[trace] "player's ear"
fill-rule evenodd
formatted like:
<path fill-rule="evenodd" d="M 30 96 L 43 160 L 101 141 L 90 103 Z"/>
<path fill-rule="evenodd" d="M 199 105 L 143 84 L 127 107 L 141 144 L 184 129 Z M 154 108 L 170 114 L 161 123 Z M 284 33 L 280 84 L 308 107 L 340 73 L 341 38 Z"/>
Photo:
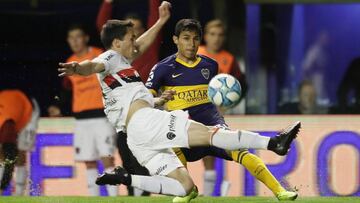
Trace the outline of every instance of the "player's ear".
<path fill-rule="evenodd" d="M 173 41 L 177 46 L 178 42 L 178 37 L 174 35 L 173 36 Z"/>
<path fill-rule="evenodd" d="M 112 43 L 112 47 L 116 48 L 120 48 L 121 44 L 121 40 L 115 38 Z"/>

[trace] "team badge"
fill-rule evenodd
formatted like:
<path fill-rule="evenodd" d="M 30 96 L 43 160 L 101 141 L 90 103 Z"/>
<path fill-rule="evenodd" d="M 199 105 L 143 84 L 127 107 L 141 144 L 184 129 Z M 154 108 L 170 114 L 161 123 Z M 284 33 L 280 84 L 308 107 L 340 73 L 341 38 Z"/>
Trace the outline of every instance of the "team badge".
<path fill-rule="evenodd" d="M 209 69 L 205 68 L 203 68 L 202 70 L 201 68 L 201 73 L 205 79 L 209 79 L 210 73 Z"/>

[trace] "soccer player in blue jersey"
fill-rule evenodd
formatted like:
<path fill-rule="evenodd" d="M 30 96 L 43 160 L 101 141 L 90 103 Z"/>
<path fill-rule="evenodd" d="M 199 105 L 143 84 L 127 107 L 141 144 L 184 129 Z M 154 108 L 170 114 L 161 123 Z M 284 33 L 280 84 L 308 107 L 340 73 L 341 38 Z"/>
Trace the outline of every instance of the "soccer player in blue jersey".
<path fill-rule="evenodd" d="M 171 111 L 180 109 L 188 111 L 191 119 L 209 126 L 220 126 L 227 127 L 224 119 L 213 104 L 209 101 L 207 93 L 208 85 L 209 81 L 218 73 L 218 63 L 215 61 L 203 55 L 197 55 L 198 48 L 200 44 L 202 35 L 201 26 L 198 21 L 191 19 L 182 19 L 176 25 L 173 40 L 176 45 L 178 50 L 176 54 L 171 55 L 155 65 L 151 72 L 146 85 L 154 95 L 166 90 L 175 90 L 176 94 L 174 100 L 167 102 L 166 106 L 167 110 Z M 228 151 L 215 147 L 211 146 L 209 147 L 195 147 L 188 149 L 174 149 L 181 160 L 186 163 L 186 161 L 196 161 L 208 155 L 228 160 L 235 161 L 241 164 L 255 177 L 266 185 L 274 194 L 280 200 L 295 200 L 298 193 L 285 190 L 267 168 L 261 159 L 255 155 L 247 151 L 246 149 L 237 151 Z M 188 202 L 195 195 L 183 197 L 175 197 L 172 202 Z"/>

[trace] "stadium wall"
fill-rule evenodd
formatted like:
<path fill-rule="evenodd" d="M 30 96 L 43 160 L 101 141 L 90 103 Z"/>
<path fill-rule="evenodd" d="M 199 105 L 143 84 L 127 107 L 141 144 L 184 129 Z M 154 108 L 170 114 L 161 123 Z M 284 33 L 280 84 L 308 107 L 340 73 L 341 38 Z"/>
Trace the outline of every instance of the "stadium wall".
<path fill-rule="evenodd" d="M 287 157 L 279 157 L 271 152 L 261 151 L 252 151 L 262 158 L 276 177 L 287 187 L 298 189 L 301 196 L 328 196 L 343 195 L 360 196 L 360 169 L 359 165 L 360 139 L 360 116 L 341 115 L 337 116 L 284 116 L 230 116 L 226 117 L 227 122 L 231 128 L 256 131 L 269 136 L 273 136 L 280 130 L 292 122 L 298 120 L 302 121 L 303 128 Z M 29 194 L 35 196 L 41 195 L 58 196 L 87 196 L 86 178 L 84 165 L 73 161 L 73 150 L 72 146 L 73 140 L 74 120 L 70 118 L 43 118 L 41 120 L 34 151 L 29 155 L 30 161 L 30 175 Z M 266 196 L 272 196 L 271 192 L 235 162 L 226 162 L 224 165 L 226 173 L 224 178 L 230 181 L 231 186 L 229 196 L 251 196 L 255 195 Z M 189 170 L 195 182 L 202 192 L 203 167 L 202 162 L 189 163 Z M 125 187 L 121 186 L 119 190 L 121 195 L 127 195 Z M 103 186 L 100 193 L 106 197 L 107 193 Z M 116 163 L 121 165 L 121 161 L 116 153 Z M 11 187 L 4 193 L 9 194 Z M 100 164 L 99 173 L 103 170 Z"/>

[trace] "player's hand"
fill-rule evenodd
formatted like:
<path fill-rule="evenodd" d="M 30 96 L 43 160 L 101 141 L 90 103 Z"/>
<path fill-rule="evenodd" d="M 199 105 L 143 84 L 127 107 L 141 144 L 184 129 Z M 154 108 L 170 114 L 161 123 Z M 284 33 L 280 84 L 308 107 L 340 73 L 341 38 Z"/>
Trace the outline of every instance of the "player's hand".
<path fill-rule="evenodd" d="M 170 17 L 170 12 L 171 4 L 169 2 L 165 1 L 163 1 L 159 7 L 159 21 L 164 24 L 165 23 L 167 22 Z"/>
<path fill-rule="evenodd" d="M 174 90 L 165 90 L 160 97 L 160 101 L 161 100 L 165 103 L 171 100 L 174 100 L 174 96 L 176 93 L 176 91 Z"/>
<path fill-rule="evenodd" d="M 70 76 L 75 74 L 76 73 L 76 69 L 80 66 L 77 62 L 70 62 L 68 63 L 59 63 L 60 68 L 58 68 L 58 71 L 61 73 L 57 76 L 63 77 L 64 76 Z"/>

